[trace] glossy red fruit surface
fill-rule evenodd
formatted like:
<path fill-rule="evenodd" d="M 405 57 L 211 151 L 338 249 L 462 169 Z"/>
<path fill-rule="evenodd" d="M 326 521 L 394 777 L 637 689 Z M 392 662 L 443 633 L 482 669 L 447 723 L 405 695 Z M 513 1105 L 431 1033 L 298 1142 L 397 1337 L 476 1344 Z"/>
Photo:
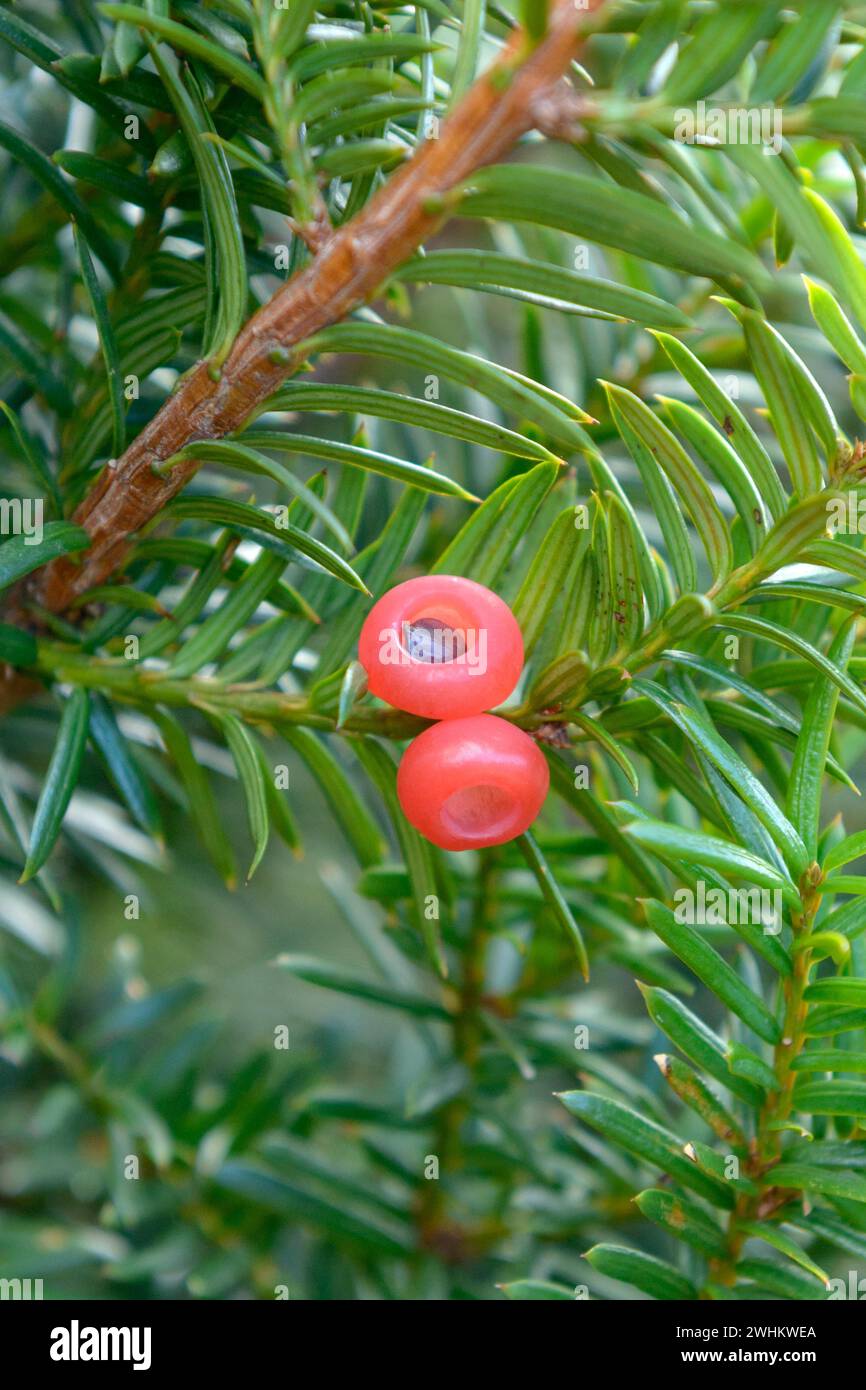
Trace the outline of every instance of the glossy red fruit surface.
<path fill-rule="evenodd" d="M 519 728 L 496 716 L 484 714 L 440 722 L 423 731 L 410 745 L 402 759 L 397 778 L 398 797 L 407 819 L 432 843 L 449 850 L 476 849 L 507 842 L 527 830 L 544 804 L 550 778 L 545 757 L 532 739 Z"/>
<path fill-rule="evenodd" d="M 431 719 L 450 719 L 480 713 L 503 702 L 513 692 L 522 671 L 524 656 L 521 631 L 510 609 L 495 593 L 474 581 L 454 576 L 437 575 L 415 578 L 395 587 L 378 601 L 367 616 L 359 641 L 359 659 L 366 672 L 370 692 L 397 708 Z"/>

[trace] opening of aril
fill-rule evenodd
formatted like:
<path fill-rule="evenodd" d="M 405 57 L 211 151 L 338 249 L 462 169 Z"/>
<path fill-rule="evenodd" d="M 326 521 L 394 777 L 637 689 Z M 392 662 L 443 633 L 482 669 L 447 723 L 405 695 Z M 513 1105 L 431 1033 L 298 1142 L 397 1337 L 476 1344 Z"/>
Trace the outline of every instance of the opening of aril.
<path fill-rule="evenodd" d="M 403 623 L 402 645 L 412 660 L 432 664 L 447 664 L 460 658 L 466 653 L 466 640 L 464 631 L 439 618 L 430 616 L 419 618 L 410 623 Z"/>
<path fill-rule="evenodd" d="M 479 784 L 459 789 L 450 795 L 443 804 L 440 815 L 443 826 L 452 833 L 469 837 L 505 833 L 515 820 L 516 804 L 512 795 L 500 787 L 490 784 Z"/>

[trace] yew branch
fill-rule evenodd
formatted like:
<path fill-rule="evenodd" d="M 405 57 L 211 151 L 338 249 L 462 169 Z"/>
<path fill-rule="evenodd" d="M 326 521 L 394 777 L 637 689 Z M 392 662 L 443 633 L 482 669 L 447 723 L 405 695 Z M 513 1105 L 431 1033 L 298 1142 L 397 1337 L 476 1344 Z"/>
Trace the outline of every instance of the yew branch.
<path fill-rule="evenodd" d="M 325 238 L 314 258 L 244 325 L 218 375 L 202 360 L 114 465 L 105 467 L 72 518 L 89 532 L 92 546 L 74 561 L 59 558 L 33 575 L 15 601 L 12 616 L 22 622 L 28 601 L 56 614 L 64 611 L 75 598 L 106 579 L 123 562 L 131 537 L 186 485 L 200 464 L 188 458 L 161 475 L 154 468 L 194 441 L 216 439 L 235 431 L 302 361 L 304 340 L 374 298 L 388 276 L 436 230 L 448 214 L 447 195 L 479 168 L 503 157 L 523 134 L 542 123 L 578 49 L 587 18 L 604 0 L 557 0 L 545 38 L 532 48 L 522 31 L 516 31 L 496 63 L 476 81 L 442 125 L 438 138 L 426 141 L 354 219 Z M 7 672 L 0 704 L 15 703 L 18 680 Z"/>

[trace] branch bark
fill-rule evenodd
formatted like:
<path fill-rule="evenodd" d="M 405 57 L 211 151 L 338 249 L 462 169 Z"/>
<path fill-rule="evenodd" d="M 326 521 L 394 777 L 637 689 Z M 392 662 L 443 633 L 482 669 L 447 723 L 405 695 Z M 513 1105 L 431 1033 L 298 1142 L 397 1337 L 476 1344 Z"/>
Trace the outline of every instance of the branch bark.
<path fill-rule="evenodd" d="M 503 157 L 521 136 L 541 122 L 579 47 L 581 27 L 604 0 L 557 0 L 545 38 L 531 50 L 522 32 L 517 30 L 495 64 L 477 80 L 442 126 L 438 139 L 426 141 L 353 220 L 329 235 L 312 262 L 276 293 L 243 327 L 216 380 L 207 362 L 199 362 L 113 467 L 105 467 L 73 517 L 91 536 L 91 545 L 81 558 L 55 560 L 29 579 L 12 602 L 11 618 L 26 623 L 26 603 L 34 603 L 53 613 L 62 613 L 75 598 L 106 579 L 123 563 L 131 537 L 181 490 L 200 466 L 196 460 L 183 461 L 161 477 L 154 468 L 194 441 L 221 438 L 237 429 L 301 362 L 303 341 L 371 299 L 389 275 L 435 231 L 448 213 L 441 200 L 479 168 Z M 0 691 L 0 708 L 14 704 L 25 693 L 22 679 L 6 668 Z"/>

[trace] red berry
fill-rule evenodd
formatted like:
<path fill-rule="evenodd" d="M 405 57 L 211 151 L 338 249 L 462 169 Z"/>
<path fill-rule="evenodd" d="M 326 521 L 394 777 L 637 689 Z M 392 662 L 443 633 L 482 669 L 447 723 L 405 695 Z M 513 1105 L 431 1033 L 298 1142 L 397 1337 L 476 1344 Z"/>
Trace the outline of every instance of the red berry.
<path fill-rule="evenodd" d="M 439 575 L 412 579 L 387 592 L 369 612 L 359 639 L 359 659 L 366 672 L 370 691 L 395 707 L 430 719 L 449 719 L 477 714 L 501 703 L 512 693 L 519 679 L 524 659 L 522 635 L 511 610 L 496 594 L 476 582 L 459 577 Z"/>
<path fill-rule="evenodd" d="M 496 716 L 484 714 L 436 723 L 412 741 L 399 766 L 397 782 L 398 797 L 407 819 L 432 843 L 449 850 L 475 849 L 507 842 L 524 832 L 538 815 L 548 790 L 549 774 L 546 760 L 535 742 L 523 730 Z"/>

